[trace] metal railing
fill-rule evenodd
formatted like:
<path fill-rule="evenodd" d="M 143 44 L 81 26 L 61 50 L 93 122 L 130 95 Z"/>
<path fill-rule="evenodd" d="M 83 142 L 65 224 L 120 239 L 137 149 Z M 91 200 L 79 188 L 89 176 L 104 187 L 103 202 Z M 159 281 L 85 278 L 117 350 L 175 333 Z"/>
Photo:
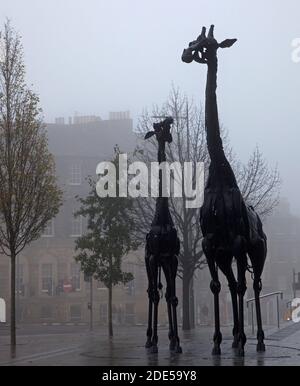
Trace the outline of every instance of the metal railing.
<path fill-rule="evenodd" d="M 260 298 L 261 299 L 269 297 L 276 296 L 277 322 L 277 326 L 279 330 L 280 326 L 280 322 L 279 303 L 279 294 L 282 301 L 283 297 L 283 291 L 277 291 L 275 292 L 269 293 L 264 295 L 260 295 L 259 299 Z M 252 334 L 254 334 L 254 306 L 255 298 L 249 298 L 251 299 L 247 299 L 246 302 L 247 308 L 249 308 L 249 302 L 251 305 L 251 320 L 252 330 Z"/>

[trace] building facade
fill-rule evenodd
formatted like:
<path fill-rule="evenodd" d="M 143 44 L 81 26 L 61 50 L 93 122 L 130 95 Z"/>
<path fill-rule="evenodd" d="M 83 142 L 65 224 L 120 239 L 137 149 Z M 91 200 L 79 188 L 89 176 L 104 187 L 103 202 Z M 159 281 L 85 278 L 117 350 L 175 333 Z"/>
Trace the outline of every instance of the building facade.
<path fill-rule="evenodd" d="M 84 276 L 74 258 L 75 254 L 74 245 L 75 239 L 83 234 L 86 228 L 86 219 L 81 217 L 75 218 L 74 213 L 78 208 L 78 202 L 76 197 L 85 197 L 89 191 L 87 176 L 96 177 L 96 166 L 102 160 L 108 161 L 112 158 L 114 146 L 118 145 L 121 151 L 130 153 L 134 150 L 136 138 L 133 132 L 133 124 L 128 112 L 120 113 L 114 112 L 109 120 L 102 120 L 96 116 L 81 117 L 77 116 L 66 124 L 63 118 L 56 119 L 54 124 L 47 124 L 50 151 L 55 156 L 56 168 L 59 184 L 63 191 L 63 204 L 58 215 L 47 226 L 41 238 L 30 245 L 18 256 L 16 277 L 17 287 L 16 291 L 17 317 L 19 323 L 88 323 L 90 314 L 90 304 L 91 288 L 93 293 L 93 310 L 95 322 L 106 323 L 108 293 L 104 285 L 93 280 L 92 285 L 84 280 Z M 115 323 L 138 323 L 143 321 L 144 308 L 146 288 L 144 288 L 143 294 L 135 289 L 137 284 L 139 288 L 146 286 L 144 267 L 136 256 L 129 256 L 124 263 L 124 269 L 134 274 L 135 280 L 125 285 L 120 285 L 114 288 L 113 318 Z M 7 313 L 9 316 L 10 282 L 10 270 L 9 259 L 2 255 L 0 262 L 0 297 L 5 299 L 7 306 Z"/>

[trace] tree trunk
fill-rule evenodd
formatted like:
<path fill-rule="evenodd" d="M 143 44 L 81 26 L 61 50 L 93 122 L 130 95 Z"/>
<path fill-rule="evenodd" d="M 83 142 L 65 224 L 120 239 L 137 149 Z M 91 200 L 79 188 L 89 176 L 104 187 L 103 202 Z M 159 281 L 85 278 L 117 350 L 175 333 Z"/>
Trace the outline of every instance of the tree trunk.
<path fill-rule="evenodd" d="M 11 316 L 10 321 L 11 345 L 14 349 L 15 348 L 16 344 L 16 298 L 15 294 L 16 278 L 16 255 L 12 253 L 11 258 L 11 313 L 10 311 Z"/>
<path fill-rule="evenodd" d="M 183 272 L 182 287 L 182 308 L 183 316 L 182 329 L 185 330 L 189 330 L 191 329 L 190 322 L 190 276 L 184 271 L 186 271 L 184 268 Z"/>
<path fill-rule="evenodd" d="M 90 331 L 94 330 L 93 329 L 93 277 L 91 274 L 90 279 Z"/>
<path fill-rule="evenodd" d="M 110 339 L 112 336 L 113 338 L 113 332 L 112 315 L 112 283 L 110 283 L 108 290 L 108 331 Z"/>
<path fill-rule="evenodd" d="M 190 328 L 193 329 L 195 328 L 195 304 L 194 287 L 194 278 L 192 277 L 190 281 Z"/>

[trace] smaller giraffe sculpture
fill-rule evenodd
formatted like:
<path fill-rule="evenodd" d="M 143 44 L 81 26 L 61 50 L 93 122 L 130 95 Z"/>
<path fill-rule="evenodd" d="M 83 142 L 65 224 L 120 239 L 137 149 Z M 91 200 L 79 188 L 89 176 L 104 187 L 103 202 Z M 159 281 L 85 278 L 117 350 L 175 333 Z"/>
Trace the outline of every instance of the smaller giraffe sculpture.
<path fill-rule="evenodd" d="M 158 317 L 158 307 L 162 288 L 161 279 L 161 269 L 163 270 L 166 281 L 166 291 L 165 296 L 167 305 L 169 328 L 170 351 L 177 353 L 182 352 L 178 335 L 177 314 L 177 310 L 178 300 L 176 296 L 176 279 L 178 263 L 177 257 L 179 253 L 180 245 L 179 239 L 169 210 L 168 197 L 163 197 L 162 190 L 162 171 L 160 168 L 159 175 L 159 194 L 156 200 L 156 206 L 154 218 L 151 225 L 151 229 L 146 238 L 145 261 L 148 279 L 148 293 L 149 303 L 148 318 L 147 339 L 145 347 L 149 348 L 151 353 L 158 353 L 158 335 L 157 331 Z M 166 161 L 165 144 L 172 142 L 172 136 L 170 131 L 173 121 L 173 117 L 168 117 L 163 121 L 153 124 L 154 131 L 147 132 L 145 140 L 155 135 L 158 143 L 158 160 L 159 164 Z"/>
<path fill-rule="evenodd" d="M 184 50 L 182 60 L 187 63 L 194 61 L 207 65 L 207 75 L 205 101 L 205 119 L 207 146 L 210 157 L 209 173 L 204 193 L 204 200 L 200 213 L 200 223 L 203 235 L 203 250 L 206 257 L 212 279 L 210 287 L 214 297 L 215 329 L 213 355 L 221 354 L 220 346 L 223 337 L 220 331 L 219 298 L 221 287 L 218 275 L 218 268 L 227 277 L 232 300 L 234 326 L 233 331 L 234 338 L 232 347 L 238 349 L 239 356 L 244 356 L 244 346 L 246 342 L 246 336 L 244 330 L 244 297 L 246 290 L 246 271 L 250 269 L 248 262 L 248 256 L 252 265 L 253 283 L 257 320 L 257 351 L 265 351 L 264 336 L 262 325 L 260 303 L 260 294 L 262 287 L 261 279 L 267 252 L 267 239 L 262 227 L 261 220 L 253 208 L 245 203 L 239 188 L 232 168 L 224 153 L 219 124 L 216 92 L 217 84 L 217 71 L 218 65 L 217 52 L 219 48 L 231 47 L 237 39 L 227 39 L 220 43 L 214 38 L 214 26 L 211 26 L 207 36 L 205 27 L 203 27 L 201 35 Z M 236 261 L 237 275 L 237 281 L 232 268 L 233 257 Z"/>

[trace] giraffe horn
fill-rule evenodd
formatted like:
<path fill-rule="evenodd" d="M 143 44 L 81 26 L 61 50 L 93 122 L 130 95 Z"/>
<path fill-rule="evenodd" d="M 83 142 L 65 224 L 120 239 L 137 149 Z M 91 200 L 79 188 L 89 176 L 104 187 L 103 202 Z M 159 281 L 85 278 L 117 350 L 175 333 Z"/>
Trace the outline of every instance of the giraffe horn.
<path fill-rule="evenodd" d="M 214 39 L 214 25 L 211 25 L 209 30 L 208 37 L 209 38 Z"/>
<path fill-rule="evenodd" d="M 201 33 L 197 39 L 198 41 L 206 38 L 206 27 L 202 27 L 202 32 Z"/>

